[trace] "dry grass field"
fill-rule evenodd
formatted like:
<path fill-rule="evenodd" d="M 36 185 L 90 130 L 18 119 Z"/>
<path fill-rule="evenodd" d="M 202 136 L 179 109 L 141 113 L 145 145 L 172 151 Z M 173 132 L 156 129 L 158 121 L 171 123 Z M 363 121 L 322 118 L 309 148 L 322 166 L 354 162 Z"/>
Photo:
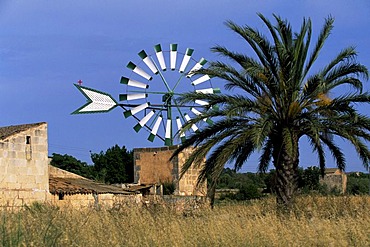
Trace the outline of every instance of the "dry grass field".
<path fill-rule="evenodd" d="M 0 245 L 5 246 L 370 246 L 370 196 L 332 197 L 306 197 L 298 198 L 296 206 L 291 215 L 282 217 L 275 214 L 275 203 L 273 198 L 267 198 L 242 204 L 218 204 L 213 210 L 206 208 L 188 209 L 180 211 L 159 205 L 144 207 L 126 205 L 111 209 L 100 210 L 92 209 L 83 210 L 65 209 L 59 209 L 42 205 L 35 205 L 18 212 L 1 211 Z"/>

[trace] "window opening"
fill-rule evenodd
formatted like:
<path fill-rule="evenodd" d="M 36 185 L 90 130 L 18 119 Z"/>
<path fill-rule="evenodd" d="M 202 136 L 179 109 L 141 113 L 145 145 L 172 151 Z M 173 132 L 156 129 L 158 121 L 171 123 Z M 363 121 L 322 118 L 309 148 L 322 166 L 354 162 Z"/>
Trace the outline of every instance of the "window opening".
<path fill-rule="evenodd" d="M 26 136 L 26 144 L 31 144 L 31 136 Z"/>
<path fill-rule="evenodd" d="M 64 200 L 64 195 L 65 194 L 61 193 L 59 195 L 58 193 L 59 199 L 60 200 Z"/>
<path fill-rule="evenodd" d="M 31 160 L 32 159 L 32 155 L 31 140 L 31 136 L 26 136 L 26 150 L 25 148 L 26 158 L 27 160 Z"/>

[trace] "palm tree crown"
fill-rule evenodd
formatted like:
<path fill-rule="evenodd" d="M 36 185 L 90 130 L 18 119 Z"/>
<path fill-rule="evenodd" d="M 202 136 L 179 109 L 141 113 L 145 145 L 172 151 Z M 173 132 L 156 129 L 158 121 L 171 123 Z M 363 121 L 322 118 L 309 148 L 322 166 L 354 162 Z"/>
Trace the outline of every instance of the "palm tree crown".
<path fill-rule="evenodd" d="M 259 16 L 266 26 L 271 37 L 267 37 L 257 30 L 248 26 L 240 26 L 231 21 L 226 21 L 226 26 L 243 38 L 253 51 L 253 56 L 231 51 L 223 46 L 215 46 L 210 50 L 230 60 L 231 64 L 220 61 L 212 62 L 209 67 L 195 72 L 224 80 L 227 91 L 236 90 L 231 94 L 217 94 L 187 93 L 182 98 L 182 102 L 189 102 L 197 99 L 209 101 L 209 107 L 201 115 L 187 123 L 183 128 L 187 128 L 205 118 L 214 117 L 215 123 L 195 133 L 178 148 L 175 155 L 186 147 L 193 146 L 197 147 L 183 167 L 183 173 L 192 165 L 199 166 L 207 154 L 207 161 L 202 167 L 198 182 L 203 182 L 209 175 L 215 184 L 226 162 L 233 162 L 236 169 L 240 169 L 252 153 L 258 151 L 260 155 L 258 168 L 262 172 L 267 170 L 271 161 L 276 170 L 276 184 L 277 202 L 286 206 L 291 205 L 296 190 L 299 159 L 299 149 L 298 144 L 301 137 L 306 136 L 313 150 L 317 155 L 322 172 L 325 167 L 325 146 L 330 152 L 340 169 L 345 169 L 345 159 L 340 147 L 334 141 L 333 137 L 338 136 L 347 140 L 354 146 L 365 167 L 369 165 L 370 153 L 366 144 L 369 140 L 370 119 L 355 108 L 355 104 L 370 102 L 369 92 L 363 92 L 361 79 L 368 80 L 368 71 L 365 66 L 356 62 L 356 52 L 354 46 L 341 50 L 338 55 L 318 72 L 312 73 L 312 67 L 332 29 L 334 20 L 331 16 L 327 18 L 314 46 L 310 48 L 312 29 L 310 19 L 304 19 L 299 31 L 294 34 L 289 23 L 274 14 L 275 26 L 260 13 Z M 337 88 L 343 85 L 350 85 L 353 90 L 342 93 Z"/>

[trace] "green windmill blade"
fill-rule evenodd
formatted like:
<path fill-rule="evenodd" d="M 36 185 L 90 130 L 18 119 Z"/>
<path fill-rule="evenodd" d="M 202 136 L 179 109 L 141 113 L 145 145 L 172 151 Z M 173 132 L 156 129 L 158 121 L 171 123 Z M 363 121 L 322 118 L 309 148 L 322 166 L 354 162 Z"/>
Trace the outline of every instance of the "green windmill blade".
<path fill-rule="evenodd" d="M 134 130 L 137 132 L 139 132 L 147 123 L 154 115 L 155 113 L 155 111 L 153 110 L 151 111 L 140 120 L 139 123 L 134 126 Z"/>
<path fill-rule="evenodd" d="M 186 138 L 185 134 L 182 130 L 182 125 L 180 117 L 177 117 L 176 120 L 177 125 L 178 129 L 178 131 L 180 134 L 180 139 L 182 143 L 186 140 Z"/>
<path fill-rule="evenodd" d="M 180 73 L 183 73 L 185 71 L 188 64 L 194 51 L 193 49 L 187 48 L 186 52 L 184 56 L 181 64 L 179 70 Z"/>
<path fill-rule="evenodd" d="M 152 129 L 151 130 L 150 134 L 148 138 L 149 141 L 153 142 L 155 137 L 156 137 L 160 126 L 162 120 L 162 116 L 158 116 L 158 118 L 157 118 L 155 123 Z"/>
<path fill-rule="evenodd" d="M 194 65 L 192 69 L 188 72 L 186 76 L 189 78 L 192 77 L 194 72 L 202 68 L 207 62 L 207 60 L 203 58 L 201 58 L 199 62 Z"/>
<path fill-rule="evenodd" d="M 151 59 L 143 49 L 142 51 L 137 54 L 142 58 L 143 61 L 151 71 L 155 74 L 159 73 L 158 72 L 158 70 L 155 65 Z"/>
<path fill-rule="evenodd" d="M 177 52 L 177 44 L 171 44 L 170 47 L 170 66 L 171 70 L 175 70 L 176 68 Z"/>
<path fill-rule="evenodd" d="M 156 56 L 158 60 L 162 70 L 165 71 L 167 70 L 166 65 L 162 49 L 160 44 L 158 44 L 154 46 L 154 49 L 156 53 Z"/>
<path fill-rule="evenodd" d="M 148 80 L 152 80 L 152 76 L 151 76 L 141 68 L 134 64 L 133 62 L 129 62 L 126 67 L 130 69 L 135 73 Z"/>

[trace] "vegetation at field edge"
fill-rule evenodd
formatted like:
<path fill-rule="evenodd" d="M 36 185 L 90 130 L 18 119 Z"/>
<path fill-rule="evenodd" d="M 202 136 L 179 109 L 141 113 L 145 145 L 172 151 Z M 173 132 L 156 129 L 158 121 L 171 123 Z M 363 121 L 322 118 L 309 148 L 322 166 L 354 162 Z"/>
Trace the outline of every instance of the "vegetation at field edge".
<path fill-rule="evenodd" d="M 272 197 L 241 203 L 232 203 L 216 204 L 214 211 L 207 208 L 189 208 L 179 211 L 161 204 L 140 207 L 133 205 L 119 205 L 111 209 L 94 209 L 78 210 L 70 208 L 60 209 L 48 205 L 36 204 L 17 212 L 1 211 L 0 244 L 4 246 L 367 246 L 370 241 L 370 196 L 342 196 L 338 197 L 304 196 L 297 198 L 295 206 L 290 214 L 279 217 L 276 213 L 276 202 Z"/>

